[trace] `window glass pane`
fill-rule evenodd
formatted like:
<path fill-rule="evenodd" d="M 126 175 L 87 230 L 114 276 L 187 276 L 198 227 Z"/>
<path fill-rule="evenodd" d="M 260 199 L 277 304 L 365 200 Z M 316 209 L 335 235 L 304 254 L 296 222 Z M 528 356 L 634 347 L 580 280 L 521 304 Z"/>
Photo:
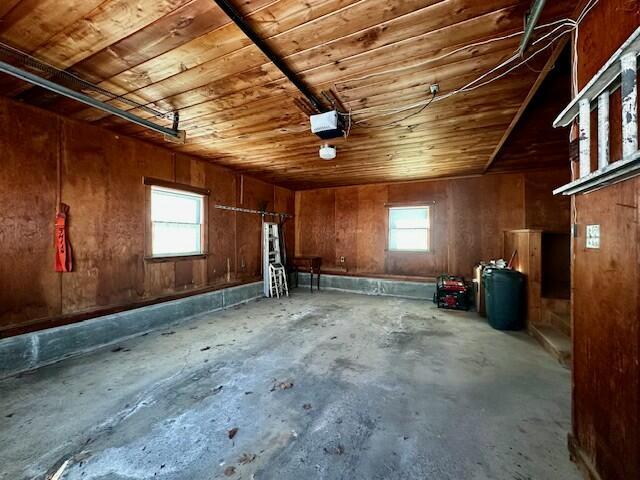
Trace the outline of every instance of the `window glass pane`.
<path fill-rule="evenodd" d="M 201 248 L 201 226 L 197 224 L 188 224 L 170 223 L 154 222 L 152 236 L 152 253 L 154 256 L 159 255 L 168 255 L 197 254 L 202 253 Z"/>
<path fill-rule="evenodd" d="M 429 211 L 428 207 L 424 207 L 420 208 L 391 208 L 389 220 L 390 222 L 390 229 L 405 228 L 428 228 L 429 218 Z"/>
<path fill-rule="evenodd" d="M 201 223 L 202 197 L 198 195 L 168 190 L 156 187 L 152 187 L 151 196 L 151 213 L 152 221 L 159 222 L 193 223 L 197 224 Z"/>
<path fill-rule="evenodd" d="M 393 250 L 424 251 L 428 250 L 428 231 L 425 229 L 395 229 L 390 231 L 389 248 Z"/>

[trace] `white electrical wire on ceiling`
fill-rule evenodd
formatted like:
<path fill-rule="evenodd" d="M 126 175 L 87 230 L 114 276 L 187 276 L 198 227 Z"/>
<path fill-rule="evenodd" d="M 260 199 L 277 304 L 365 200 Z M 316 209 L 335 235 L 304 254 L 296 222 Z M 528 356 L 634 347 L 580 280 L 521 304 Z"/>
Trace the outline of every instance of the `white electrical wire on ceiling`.
<path fill-rule="evenodd" d="M 493 38 L 465 45 L 445 54 L 436 57 L 430 58 L 420 62 L 402 67 L 373 73 L 360 77 L 346 79 L 335 82 L 336 85 L 365 80 L 394 73 L 398 73 L 413 69 L 427 64 L 441 60 L 460 52 L 466 50 L 479 46 L 485 45 L 508 39 L 522 35 L 525 31 L 519 31 L 507 35 Z M 570 19 L 562 19 L 542 25 L 536 27 L 536 29 L 541 29 L 561 23 L 574 22 Z"/>
<path fill-rule="evenodd" d="M 512 62 L 521 57 L 517 52 L 500 64 L 480 76 L 466 85 L 442 97 L 438 97 L 441 99 L 447 98 L 462 91 L 466 91 L 476 83 L 479 82 Z M 404 109 L 408 109 L 423 105 L 427 101 L 423 101 L 418 103 L 404 107 L 394 109 L 370 110 L 365 111 L 360 109 L 360 112 L 364 113 L 384 113 L 388 112 L 395 113 L 404 111 Z M 557 30 L 573 24 L 565 23 L 532 43 L 533 46 L 545 40 L 554 34 Z M 550 45 L 561 36 L 567 33 L 567 30 L 558 35 L 550 41 L 548 45 Z M 539 52 L 539 50 L 525 60 L 527 61 Z M 524 60 L 515 65 L 518 67 L 524 63 Z M 513 68 L 508 71 L 514 70 Z"/>
<path fill-rule="evenodd" d="M 427 106 L 433 103 L 444 100 L 460 93 L 472 91 L 502 78 L 518 68 L 542 52 L 549 48 L 560 38 L 568 33 L 574 32 L 574 56 L 577 56 L 577 49 L 579 25 L 600 0 L 590 0 L 575 20 L 567 18 L 537 26 L 536 29 L 548 28 L 555 25 L 555 28 L 532 43 L 532 47 L 551 37 L 548 43 L 528 56 L 498 75 L 483 82 L 481 81 L 503 68 L 508 66 L 520 57 L 519 53 L 515 54 L 479 77 L 460 88 L 440 97 L 430 99 L 395 109 L 366 109 L 351 111 L 341 114 L 349 117 L 349 123 L 354 125 L 366 123 L 375 118 L 401 113 L 415 108 L 422 107 L 419 113 Z M 446 58 L 457 53 L 474 47 L 496 42 L 515 37 L 524 33 L 523 30 L 515 33 L 478 42 L 458 48 L 446 54 L 415 64 L 366 75 L 361 77 L 343 80 L 335 83 L 338 84 L 359 81 L 413 69 L 426 64 Z M 366 119 L 352 122 L 353 113 L 372 114 L 374 115 Z M 577 63 L 574 58 L 573 66 L 574 70 L 573 75 L 574 89 L 577 89 Z M 412 115 L 397 121 L 402 121 L 414 115 Z M 391 125 L 395 122 L 383 126 Z"/>
<path fill-rule="evenodd" d="M 505 76 L 509 73 L 523 65 L 543 51 L 551 47 L 555 41 L 571 31 L 571 29 L 560 33 L 550 40 L 549 43 L 534 52 L 529 56 L 499 75 L 484 82 L 477 85 L 471 86 L 475 83 L 485 78 L 488 74 L 483 75 L 469 84 L 440 98 L 442 100 L 463 91 L 471 91 L 481 87 L 501 78 Z M 562 27 L 559 27 L 543 37 L 532 43 L 532 45 L 535 45 L 548 37 Z M 495 71 L 502 67 L 498 67 L 492 71 Z M 513 57 L 509 60 L 512 61 Z M 515 56 L 517 59 L 518 55 Z"/>
<path fill-rule="evenodd" d="M 483 80 L 500 69 L 510 65 L 515 60 L 521 57 L 516 53 L 504 61 L 500 64 L 464 86 L 445 95 L 438 97 L 433 100 L 426 100 L 402 107 L 394 109 L 368 110 L 353 111 L 352 113 L 375 114 L 365 120 L 353 122 L 355 124 L 360 124 L 372 120 L 372 119 L 396 114 L 432 103 L 439 102 L 458 94 L 464 92 L 472 91 L 502 78 L 529 61 L 543 51 L 551 47 L 556 40 L 572 30 L 565 30 L 550 40 L 548 44 L 537 50 L 527 57 L 509 68 L 504 72 L 483 82 Z M 573 25 L 569 24 L 558 27 L 544 36 L 532 43 L 533 46 L 545 40 L 559 29 Z"/>

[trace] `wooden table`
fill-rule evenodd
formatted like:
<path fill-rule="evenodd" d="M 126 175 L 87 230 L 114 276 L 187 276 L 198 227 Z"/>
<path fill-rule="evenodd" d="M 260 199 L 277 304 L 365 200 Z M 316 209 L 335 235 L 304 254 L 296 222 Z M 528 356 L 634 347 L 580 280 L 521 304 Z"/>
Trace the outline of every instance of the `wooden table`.
<path fill-rule="evenodd" d="M 308 272 L 310 275 L 310 288 L 313 292 L 313 278 L 314 272 L 317 276 L 317 289 L 320 290 L 320 275 L 322 258 L 317 256 L 297 256 L 293 258 L 292 265 L 296 275 L 296 287 L 298 287 L 298 271 Z"/>

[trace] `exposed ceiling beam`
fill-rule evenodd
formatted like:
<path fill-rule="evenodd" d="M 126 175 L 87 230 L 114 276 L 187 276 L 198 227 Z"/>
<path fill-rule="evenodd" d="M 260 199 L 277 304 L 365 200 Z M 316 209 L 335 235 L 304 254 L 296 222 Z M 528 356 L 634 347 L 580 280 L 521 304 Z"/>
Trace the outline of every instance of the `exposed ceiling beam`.
<path fill-rule="evenodd" d="M 261 51 L 295 86 L 319 112 L 325 111 L 326 108 L 317 96 L 311 90 L 306 83 L 301 80 L 288 66 L 271 48 L 253 29 L 244 19 L 238 10 L 227 0 L 213 0 L 225 13 Z"/>
<path fill-rule="evenodd" d="M 569 40 L 563 37 L 553 50 L 551 55 L 538 75 L 534 83 L 528 93 L 502 137 L 486 164 L 484 168 L 484 173 L 488 170 L 498 155 L 523 115 L 549 73 L 553 68 L 555 63 Z"/>

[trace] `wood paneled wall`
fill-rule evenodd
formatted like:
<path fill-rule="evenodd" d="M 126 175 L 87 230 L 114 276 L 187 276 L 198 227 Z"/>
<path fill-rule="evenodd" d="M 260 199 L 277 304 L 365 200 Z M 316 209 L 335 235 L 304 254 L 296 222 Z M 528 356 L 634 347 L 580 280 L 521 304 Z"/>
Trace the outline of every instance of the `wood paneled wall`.
<path fill-rule="evenodd" d="M 340 257 L 344 255 L 346 272 L 358 274 L 429 277 L 445 272 L 460 274 L 470 277 L 474 265 L 480 261 L 501 257 L 503 250 L 503 231 L 524 228 L 542 228 L 555 231 L 567 231 L 569 227 L 569 204 L 567 200 L 552 197 L 551 190 L 569 180 L 568 168 L 542 172 L 532 172 L 520 174 L 498 174 L 462 179 L 321 189 L 296 192 L 296 254 L 301 255 L 318 255 L 322 257 L 325 271 L 343 271 Z M 391 252 L 387 250 L 388 222 L 387 204 L 409 204 L 418 202 L 433 205 L 432 234 L 432 251 L 428 253 L 409 253 Z"/>
<path fill-rule="evenodd" d="M 573 445 L 584 464 L 589 466 L 604 480 L 640 478 L 640 269 L 638 213 L 640 180 L 636 178 L 589 194 L 576 196 L 574 201 L 578 235 L 573 242 L 572 286 L 573 372 Z M 640 26 L 640 4 L 634 0 L 606 0 L 599 3 L 581 25 L 578 48 L 578 78 L 581 89 L 634 30 Z M 612 158 L 619 158 L 621 153 L 620 101 L 619 94 L 611 99 Z M 601 230 L 601 249 L 588 251 L 585 246 L 585 226 L 599 223 Z"/>
<path fill-rule="evenodd" d="M 516 252 L 513 263 L 513 268 L 526 275 L 527 280 L 526 287 L 527 316 L 526 317 L 528 329 L 533 325 L 540 324 L 541 316 L 541 280 L 542 276 L 541 265 L 542 231 L 533 229 L 524 229 L 504 232 L 504 258 L 510 259 L 513 253 Z"/>
<path fill-rule="evenodd" d="M 144 260 L 146 200 L 142 177 L 147 176 L 211 189 L 209 205 L 220 204 L 294 212 L 294 192 L 181 154 L 14 102 L 0 98 L 0 151 L 3 157 L 0 172 L 0 240 L 4 253 L 0 266 L 0 336 L 76 320 L 73 314 L 121 308 L 186 292 L 256 280 L 261 277 L 261 221 L 260 216 L 208 208 L 209 257 L 205 259 L 150 264 Z M 54 272 L 53 224 L 58 197 L 70 206 L 69 235 L 73 250 L 74 272 L 63 274 Z M 293 221 L 287 225 L 287 242 L 293 252 Z"/>
<path fill-rule="evenodd" d="M 493 173 L 520 172 L 525 168 L 554 169 L 561 165 L 565 166 L 569 150 L 566 132 L 561 129 L 554 129 L 553 123 L 558 114 L 571 100 L 571 49 L 567 45 L 554 64 L 554 68 L 549 71 L 540 88 L 534 96 L 528 106 L 488 170 Z"/>

